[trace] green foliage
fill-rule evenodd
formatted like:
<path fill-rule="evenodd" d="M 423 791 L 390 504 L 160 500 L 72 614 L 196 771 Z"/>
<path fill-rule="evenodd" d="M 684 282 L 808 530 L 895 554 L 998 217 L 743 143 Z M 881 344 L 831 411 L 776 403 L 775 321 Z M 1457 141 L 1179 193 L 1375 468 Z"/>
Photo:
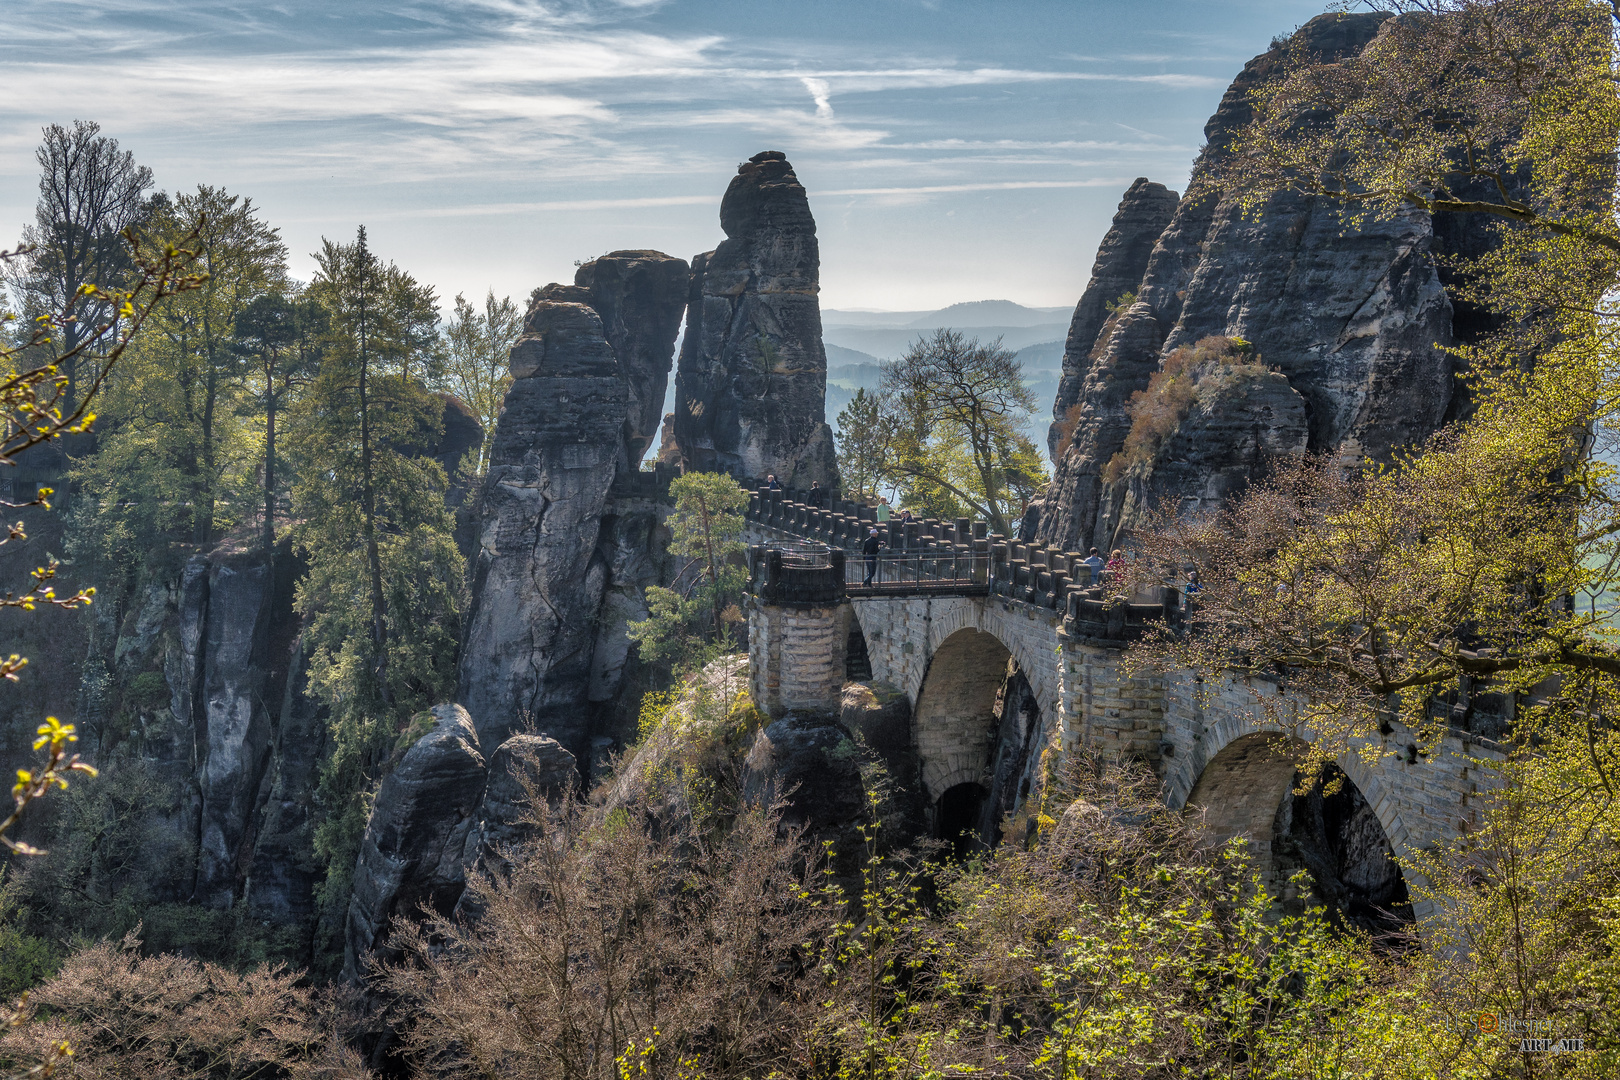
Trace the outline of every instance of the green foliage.
<path fill-rule="evenodd" d="M 320 367 L 289 414 L 288 449 L 298 473 L 292 488 L 293 544 L 310 565 L 296 592 L 295 609 L 303 616 L 311 692 L 328 706 L 331 751 L 320 771 L 315 851 L 328 870 L 321 891 L 322 920 L 327 934 L 336 934 L 347 906 L 349 879 L 368 811 L 368 795 L 388 761 L 399 732 L 414 714 L 453 695 L 465 571 L 444 499 L 446 478 L 440 464 L 423 454 L 441 434 L 442 406 L 411 372 L 426 373 L 437 363 L 421 330 L 433 294 L 395 266 L 382 266 L 368 250 L 363 232 L 351 246 L 325 242 L 310 295 L 326 309 L 329 329 Z"/>
<path fill-rule="evenodd" d="M 1137 295 L 1135 291 L 1129 290 L 1120 295 L 1116 300 L 1106 301 L 1104 305 L 1106 313 L 1110 316 L 1114 316 L 1132 306 L 1137 301 Z"/>
<path fill-rule="evenodd" d="M 27 922 L 26 913 L 20 910 L 17 901 L 18 890 L 5 871 L 0 871 L 0 1002 L 8 1003 L 54 973 L 62 958 L 46 939 L 28 933 L 24 928 Z"/>
<path fill-rule="evenodd" d="M 237 317 L 232 348 L 250 367 L 248 381 L 264 422 L 263 480 L 263 540 L 266 550 L 274 547 L 278 500 L 285 483 L 277 453 L 279 415 L 315 375 L 330 323 L 326 309 L 313 299 L 272 292 L 257 296 Z"/>
<path fill-rule="evenodd" d="M 70 550 L 109 580 L 122 581 L 150 562 L 152 553 L 175 541 L 208 543 L 258 510 L 255 475 L 260 436 L 239 355 L 232 347 L 236 318 L 260 295 L 286 287 L 286 252 L 276 230 L 265 222 L 251 200 L 203 185 L 168 202 L 145 226 L 160 243 L 190 242 L 208 279 L 199 288 L 162 300 L 108 382 L 100 404 L 104 418 L 97 453 L 79 460 L 71 474 L 82 495 L 75 503 Z"/>
<path fill-rule="evenodd" d="M 877 393 L 869 394 L 862 386 L 837 417 L 838 460 L 841 479 L 850 498 L 876 500 L 881 482 L 885 479 L 891 428 L 883 412 L 883 400 Z"/>
<path fill-rule="evenodd" d="M 128 703 L 139 708 L 152 709 L 167 705 L 170 698 L 170 691 L 164 674 L 160 671 L 147 671 L 139 673 L 131 682 L 125 699 Z"/>
<path fill-rule="evenodd" d="M 1009 535 L 1012 521 L 1048 479 L 1040 453 L 1021 429 L 1036 405 L 1014 354 L 995 342 L 984 346 L 953 330 L 938 330 L 928 339 L 919 339 L 900 360 L 884 365 L 882 389 L 876 396 L 860 393 L 840 417 L 840 469 L 846 480 L 874 493 L 882 486 L 903 491 L 904 505 L 927 517 L 980 516 L 990 521 L 995 531 Z"/>
<path fill-rule="evenodd" d="M 1615 434 L 1620 381 L 1620 324 L 1614 304 L 1620 264 L 1613 149 L 1620 126 L 1620 87 L 1615 80 L 1615 8 L 1576 0 L 1475 0 L 1445 4 L 1396 1 L 1398 13 L 1360 56 L 1313 64 L 1296 38 L 1275 77 L 1253 92 L 1254 120 L 1213 163 L 1208 181 L 1259 214 L 1284 190 L 1336 200 L 1347 226 L 1423 211 L 1467 215 L 1495 241 L 1483 255 L 1450 261 L 1454 294 L 1499 316 L 1493 329 L 1456 352 L 1469 369 L 1470 415 L 1422 447 L 1346 477 L 1336 466 L 1290 468 L 1212 521 L 1170 522 L 1144 545 L 1161 567 L 1199 566 L 1199 606 L 1217 630 L 1143 652 L 1201 672 L 1282 671 L 1304 709 L 1318 763 L 1345 752 L 1379 755 L 1378 727 L 1401 720 L 1419 754 L 1442 753 L 1455 703 L 1497 693 L 1514 704 L 1497 779 L 1469 808 L 1482 811 L 1463 839 L 1408 856 L 1408 881 L 1433 910 L 1423 952 L 1391 967 L 1377 993 L 1350 1011 L 1358 1033 L 1346 1075 L 1465 1077 L 1615 1075 L 1615 914 L 1620 908 L 1615 859 L 1620 665 L 1612 607 L 1620 561 Z M 1571 1056 L 1519 1053 L 1517 1035 L 1473 1028 L 1480 1016 L 1550 1025 L 1552 1037 L 1586 1036 L 1591 1052 Z"/>
<path fill-rule="evenodd" d="M 670 484 L 675 506 L 666 523 L 671 532 L 669 551 L 688 560 L 675 576 L 674 588 L 647 587 L 648 618 L 629 623 L 628 632 L 643 659 L 691 671 L 735 647 L 733 628 L 743 620 L 738 606 L 748 573 L 739 560 L 745 549 L 742 539 L 749 493 L 729 477 L 715 473 L 687 473 Z"/>
<path fill-rule="evenodd" d="M 486 435 L 477 460 L 469 468 L 474 475 L 484 475 L 497 423 L 511 379 L 508 363 L 510 351 L 523 330 L 523 313 L 508 296 L 497 301 L 490 289 L 480 311 L 458 294 L 450 320 L 444 331 L 444 368 L 436 386 L 458 396 L 472 408 L 482 424 Z"/>

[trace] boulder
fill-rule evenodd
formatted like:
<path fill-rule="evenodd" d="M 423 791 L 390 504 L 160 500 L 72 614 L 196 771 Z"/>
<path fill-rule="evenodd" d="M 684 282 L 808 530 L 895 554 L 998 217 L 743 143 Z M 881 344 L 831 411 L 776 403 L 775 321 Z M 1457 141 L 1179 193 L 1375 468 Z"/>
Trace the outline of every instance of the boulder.
<path fill-rule="evenodd" d="M 533 828 L 526 820 L 534 811 L 525 783 L 541 798 L 554 801 L 559 798 L 578 780 L 575 758 L 555 740 L 532 733 L 518 733 L 502 743 L 490 758 L 486 785 L 477 813 L 477 826 L 469 832 L 465 856 L 469 868 L 480 863 L 503 865 L 502 850 L 530 838 Z"/>
<path fill-rule="evenodd" d="M 384 946 L 394 916 L 413 916 L 425 909 L 449 915 L 466 884 L 463 860 L 468 834 L 473 829 L 485 782 L 485 762 L 479 750 L 479 739 L 467 711 L 456 704 L 433 707 L 434 727 L 404 753 L 398 765 L 382 780 L 369 818 L 354 871 L 353 890 L 346 922 L 344 976 L 354 982 L 364 975 L 366 958 Z"/>
<path fill-rule="evenodd" d="M 805 828 L 813 845 L 830 842 L 836 856 L 834 866 L 841 875 L 856 871 L 862 851 L 861 825 L 867 820 L 868 807 L 861 767 L 862 753 L 846 726 L 830 717 L 788 715 L 758 732 L 744 762 L 743 785 L 744 797 L 759 806 L 770 806 L 779 799 L 785 800 L 784 823 Z"/>
<path fill-rule="evenodd" d="M 740 166 L 721 203 L 720 219 L 727 238 L 714 251 L 693 258 L 685 334 L 678 368 L 674 437 L 686 467 L 758 478 L 774 473 L 785 487 L 808 488 L 813 480 L 832 490 L 837 488 L 836 458 L 831 430 L 825 420 L 826 361 L 819 308 L 819 247 L 806 193 L 782 152 L 766 151 Z"/>
<path fill-rule="evenodd" d="M 886 682 L 847 682 L 842 689 L 839 722 L 882 767 L 881 777 L 869 771 L 867 783 L 875 783 L 880 799 L 879 813 L 882 826 L 879 839 L 886 847 L 905 844 L 929 831 L 929 799 L 921 778 L 920 761 L 913 744 L 910 700 L 902 689 Z"/>

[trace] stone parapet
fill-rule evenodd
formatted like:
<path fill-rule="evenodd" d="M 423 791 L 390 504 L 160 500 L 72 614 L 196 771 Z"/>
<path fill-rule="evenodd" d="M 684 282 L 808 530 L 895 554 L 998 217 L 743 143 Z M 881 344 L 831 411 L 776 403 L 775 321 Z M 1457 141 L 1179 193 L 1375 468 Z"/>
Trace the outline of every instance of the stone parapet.
<path fill-rule="evenodd" d="M 775 719 L 791 713 L 804 714 L 839 713 L 845 674 L 846 652 L 852 614 L 849 601 L 839 600 L 822 605 L 802 604 L 788 606 L 751 598 L 748 611 L 751 694 L 755 705 Z"/>

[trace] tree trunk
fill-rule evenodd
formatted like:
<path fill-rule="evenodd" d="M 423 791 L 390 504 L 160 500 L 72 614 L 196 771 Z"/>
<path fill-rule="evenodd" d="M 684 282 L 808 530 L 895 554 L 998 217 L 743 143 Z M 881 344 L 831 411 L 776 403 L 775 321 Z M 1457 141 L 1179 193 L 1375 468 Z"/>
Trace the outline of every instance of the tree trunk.
<path fill-rule="evenodd" d="M 375 654 L 374 667 L 378 695 L 384 706 L 392 704 L 387 682 L 386 627 L 386 613 L 377 537 L 371 439 L 369 423 L 368 376 L 369 358 L 364 294 L 362 293 L 360 315 L 360 343 L 359 402 L 360 407 L 363 526 L 370 581 L 372 616 L 372 642 Z"/>
<path fill-rule="evenodd" d="M 213 343 L 205 338 L 208 369 L 206 375 L 202 427 L 202 445 L 203 467 L 201 481 L 196 499 L 197 503 L 194 520 L 194 540 L 201 545 L 211 541 L 214 516 L 214 487 L 216 454 L 213 437 L 214 420 L 218 394 L 218 369 L 215 360 Z"/>
<path fill-rule="evenodd" d="M 270 379 L 267 374 L 266 416 L 265 499 L 263 533 L 264 546 L 267 552 L 273 551 L 275 543 L 274 521 L 275 513 L 275 453 L 276 431 L 276 397 Z"/>

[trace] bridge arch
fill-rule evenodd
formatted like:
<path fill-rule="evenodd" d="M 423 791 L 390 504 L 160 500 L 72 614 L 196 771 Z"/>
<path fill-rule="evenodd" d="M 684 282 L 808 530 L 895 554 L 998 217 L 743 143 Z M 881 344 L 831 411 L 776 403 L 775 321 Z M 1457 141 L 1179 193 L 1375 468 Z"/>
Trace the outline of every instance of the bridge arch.
<path fill-rule="evenodd" d="M 913 732 L 922 766 L 922 778 L 931 800 L 937 803 L 952 788 L 964 783 L 982 783 L 990 765 L 996 733 L 995 705 L 1008 674 L 1009 649 L 996 635 L 966 626 L 949 635 L 933 653 L 924 678 L 914 695 Z"/>
<path fill-rule="evenodd" d="M 1209 729 L 1198 751 L 1188 755 L 1166 776 L 1165 792 L 1170 806 L 1201 810 L 1213 840 L 1222 842 L 1234 836 L 1246 836 L 1264 887 L 1274 895 L 1287 895 L 1286 878 L 1300 865 L 1294 816 L 1299 803 L 1293 794 L 1297 768 L 1307 750 L 1305 740 L 1247 716 L 1228 716 Z M 1405 880 L 1389 865 L 1383 851 L 1398 858 L 1406 854 L 1408 833 L 1381 774 L 1386 764 L 1370 765 L 1353 751 L 1337 755 L 1334 765 L 1352 787 L 1344 789 L 1339 802 L 1354 809 L 1355 820 L 1337 820 L 1332 827 L 1345 829 L 1356 864 L 1346 872 L 1346 880 L 1385 895 L 1406 896 Z M 1371 836 L 1365 818 L 1369 813 L 1376 821 L 1382 837 Z M 1326 838 L 1342 853 L 1344 835 Z M 1322 866 L 1311 867 L 1321 889 Z M 1421 919 L 1428 914 L 1420 902 L 1413 910 Z"/>
<path fill-rule="evenodd" d="M 1057 617 L 1036 621 L 996 598 L 944 597 L 895 599 L 855 599 L 852 605 L 870 656 L 873 678 L 902 688 L 914 704 L 918 702 L 923 683 L 941 646 L 962 629 L 972 629 L 992 635 L 1001 642 L 1028 680 L 1043 717 L 1059 716 L 1058 659 L 1055 654 Z"/>

